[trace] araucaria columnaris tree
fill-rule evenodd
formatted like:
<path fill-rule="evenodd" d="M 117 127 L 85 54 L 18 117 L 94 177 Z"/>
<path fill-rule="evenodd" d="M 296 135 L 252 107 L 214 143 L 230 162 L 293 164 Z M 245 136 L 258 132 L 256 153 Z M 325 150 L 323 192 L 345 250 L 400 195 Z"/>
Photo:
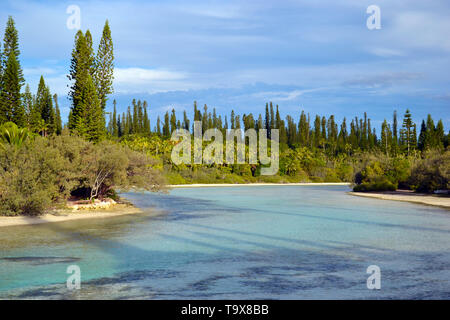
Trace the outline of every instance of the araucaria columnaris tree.
<path fill-rule="evenodd" d="M 57 94 L 55 94 L 53 95 L 53 99 L 55 106 L 55 131 L 57 135 L 61 134 L 62 130 L 62 121 L 59 106 L 58 102 L 58 98 Z"/>
<path fill-rule="evenodd" d="M 20 99 L 20 91 L 24 81 L 19 59 L 20 52 L 18 42 L 18 33 L 14 21 L 11 16 L 8 19 L 4 35 L 3 52 L 1 61 L 0 76 L 0 124 L 9 121 L 15 122 L 18 126 L 22 127 L 26 125 L 26 119 L 24 109 Z"/>
<path fill-rule="evenodd" d="M 35 109 L 31 116 L 32 127 L 37 131 L 44 135 L 50 134 L 55 132 L 55 113 L 53 107 L 53 103 L 52 98 L 49 87 L 45 83 L 43 76 L 41 76 L 36 97 Z"/>
<path fill-rule="evenodd" d="M 99 99 L 91 75 L 88 75 L 86 83 L 82 90 L 80 98 L 81 98 L 78 110 L 81 113 L 72 114 L 72 119 L 75 125 L 75 132 L 81 136 L 89 140 L 94 141 L 102 140 L 105 136 L 105 122 L 103 112 L 101 108 Z"/>
<path fill-rule="evenodd" d="M 101 106 L 103 110 L 105 109 L 107 100 L 109 94 L 113 93 L 113 81 L 114 63 L 113 44 L 111 36 L 111 31 L 107 20 L 105 23 L 97 54 L 95 61 L 95 66 L 94 79 Z"/>
<path fill-rule="evenodd" d="M 21 88 L 21 84 L 19 71 L 20 67 L 15 55 L 14 52 L 10 52 L 7 61 L 6 67 L 2 79 L 2 90 L 0 94 L 0 124 L 10 121 L 14 122 L 20 127 L 24 127 L 26 123 L 25 111 L 21 102 L 21 97 L 20 92 Z"/>
<path fill-rule="evenodd" d="M 404 118 L 401 131 L 400 132 L 400 136 L 402 145 L 403 145 L 407 152 L 407 155 L 410 155 L 411 150 L 416 148 L 415 147 L 417 142 L 416 139 L 416 130 L 414 122 L 412 121 L 412 117 L 410 112 L 407 108 Z"/>
<path fill-rule="evenodd" d="M 70 130 L 77 130 L 76 124 L 79 122 L 78 118 L 83 114 L 83 110 L 81 110 L 81 94 L 86 83 L 90 72 L 90 51 L 88 43 L 82 31 L 80 29 L 75 36 L 75 46 L 72 52 L 72 57 L 70 71 L 68 77 L 73 82 L 70 88 L 69 95 L 72 100 L 71 117 L 70 115 L 68 125 Z"/>
<path fill-rule="evenodd" d="M 78 31 L 75 38 L 75 46 L 72 53 L 72 57 L 70 73 L 68 77 L 73 83 L 70 89 L 70 95 L 72 99 L 72 106 L 69 121 L 69 129 L 90 140 L 97 141 L 103 138 L 105 134 L 105 125 L 104 114 L 93 78 L 92 40 L 89 31 L 85 35 L 80 31 Z"/>
<path fill-rule="evenodd" d="M 17 60 L 19 60 L 20 53 L 18 39 L 18 32 L 15 26 L 15 22 L 11 16 L 9 16 L 5 30 L 3 42 L 3 62 L 2 60 L 3 68 L 3 72 L 6 68 L 8 58 L 11 52 L 13 52 Z M 19 63 L 18 76 L 20 84 L 24 81 L 23 74 L 22 70 Z"/>

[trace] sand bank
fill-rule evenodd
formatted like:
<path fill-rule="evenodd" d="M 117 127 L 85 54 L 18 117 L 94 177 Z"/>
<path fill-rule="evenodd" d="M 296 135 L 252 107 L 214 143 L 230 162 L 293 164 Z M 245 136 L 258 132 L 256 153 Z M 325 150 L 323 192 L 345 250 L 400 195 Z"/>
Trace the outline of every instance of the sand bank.
<path fill-rule="evenodd" d="M 349 192 L 349 194 L 357 196 L 367 197 L 386 200 L 404 201 L 409 202 L 422 204 L 442 207 L 445 208 L 450 209 L 450 197 L 440 196 L 436 195 L 424 194 L 413 193 L 412 191 L 402 191 L 397 191 L 375 192 Z"/>
<path fill-rule="evenodd" d="M 105 218 L 123 215 L 139 213 L 142 212 L 141 209 L 135 207 L 128 204 L 116 204 L 106 209 L 102 209 L 88 210 L 90 209 L 76 210 L 70 209 L 62 210 L 52 213 L 48 213 L 43 215 L 34 217 L 28 216 L 0 217 L 0 227 L 23 225 L 29 225 L 56 222 L 61 222 L 75 220 L 94 218 Z"/>

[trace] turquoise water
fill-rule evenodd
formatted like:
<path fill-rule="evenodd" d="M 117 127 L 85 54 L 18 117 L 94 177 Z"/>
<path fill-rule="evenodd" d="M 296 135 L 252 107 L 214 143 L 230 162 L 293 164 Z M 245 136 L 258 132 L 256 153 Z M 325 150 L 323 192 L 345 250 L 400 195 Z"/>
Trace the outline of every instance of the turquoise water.
<path fill-rule="evenodd" d="M 0 298 L 91 299 L 357 299 L 397 298 L 402 299 L 450 299 L 450 211 L 422 205 L 357 197 L 346 194 L 347 186 L 273 186 L 253 187 L 239 187 L 173 189 L 170 194 L 128 193 L 123 195 L 145 211 L 141 214 L 105 219 L 96 219 L 0 229 Z M 74 263 L 81 268 L 81 290 L 66 290 L 66 268 Z M 369 290 L 366 285 L 367 275 L 366 270 L 369 265 L 378 265 L 381 270 L 381 290 Z"/>

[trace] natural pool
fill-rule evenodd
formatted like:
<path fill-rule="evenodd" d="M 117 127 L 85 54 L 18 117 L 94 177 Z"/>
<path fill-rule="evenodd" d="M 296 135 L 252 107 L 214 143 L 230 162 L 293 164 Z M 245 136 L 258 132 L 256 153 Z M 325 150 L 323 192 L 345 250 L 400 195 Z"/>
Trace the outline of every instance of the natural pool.
<path fill-rule="evenodd" d="M 123 195 L 143 209 L 145 213 L 106 219 L 93 219 L 0 229 L 0 298 L 89 299 L 127 298 L 148 299 L 365 299 L 391 298 L 410 299 L 450 299 L 450 211 L 422 205 L 357 197 L 346 194 L 349 188 L 344 186 L 238 186 L 173 189 L 168 195 L 141 193 L 128 193 Z M 81 290 L 70 291 L 66 289 L 67 267 L 75 264 L 81 268 Z M 369 265 L 378 265 L 381 270 L 381 290 L 369 290 L 366 285 L 367 275 L 366 270 Z M 154 217 L 155 210 L 162 214 Z"/>

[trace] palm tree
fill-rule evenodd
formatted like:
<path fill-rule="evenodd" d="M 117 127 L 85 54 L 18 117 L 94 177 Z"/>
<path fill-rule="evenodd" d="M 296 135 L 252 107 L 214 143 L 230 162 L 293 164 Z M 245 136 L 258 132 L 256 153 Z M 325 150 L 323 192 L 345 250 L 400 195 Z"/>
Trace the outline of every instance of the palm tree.
<path fill-rule="evenodd" d="M 38 130 L 44 138 L 45 137 L 47 136 L 48 125 L 43 119 L 41 119 L 38 124 Z"/>
<path fill-rule="evenodd" d="M 4 145 L 8 144 L 13 145 L 17 147 L 21 147 L 26 140 L 32 135 L 30 131 L 26 128 L 18 128 L 16 124 L 12 122 L 8 122 L 0 127 L 0 145 L 4 146 Z"/>

